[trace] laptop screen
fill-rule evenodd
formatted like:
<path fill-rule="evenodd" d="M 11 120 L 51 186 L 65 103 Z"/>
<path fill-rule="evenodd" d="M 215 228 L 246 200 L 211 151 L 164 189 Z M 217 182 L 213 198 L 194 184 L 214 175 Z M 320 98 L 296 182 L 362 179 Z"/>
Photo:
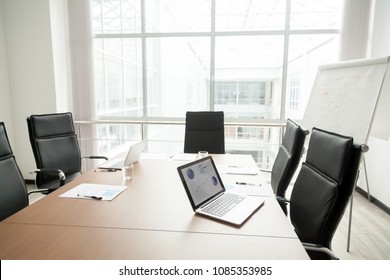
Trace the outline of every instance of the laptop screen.
<path fill-rule="evenodd" d="M 222 184 L 221 180 L 211 156 L 209 156 L 178 167 L 179 174 L 186 190 L 188 196 L 191 202 L 193 208 L 196 209 L 200 205 L 225 190 L 224 186 Z"/>
<path fill-rule="evenodd" d="M 142 141 L 132 145 L 129 150 L 125 160 L 124 163 L 124 165 L 129 165 L 134 163 L 138 161 L 145 147 L 146 143 L 146 141 Z"/>

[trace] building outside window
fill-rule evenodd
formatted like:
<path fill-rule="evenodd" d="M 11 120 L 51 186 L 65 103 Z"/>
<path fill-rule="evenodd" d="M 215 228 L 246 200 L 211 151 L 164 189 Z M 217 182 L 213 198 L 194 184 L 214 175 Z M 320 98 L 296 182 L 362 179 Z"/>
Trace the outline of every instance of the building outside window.
<path fill-rule="evenodd" d="M 290 81 L 289 101 L 289 110 L 299 111 L 300 97 L 300 93 L 301 87 L 300 85 L 301 79 L 299 71 L 298 73 L 291 74 Z"/>
<path fill-rule="evenodd" d="M 100 119 L 115 120 L 119 119 L 168 120 L 184 119 L 186 111 L 212 110 L 225 112 L 225 121 L 234 123 L 245 122 L 263 122 L 267 123 L 280 122 L 289 117 L 298 120 L 302 118 L 318 65 L 336 61 L 338 57 L 338 42 L 342 1 L 338 0 L 196 0 L 91 0 L 94 40 L 94 69 L 97 113 Z M 237 125 L 226 128 L 226 152 L 252 154 L 259 164 L 272 164 L 280 139 L 280 130 L 276 128 L 258 127 L 245 127 Z M 172 125 L 160 126 L 154 125 L 141 132 L 136 128 L 119 127 L 99 129 L 102 139 L 108 139 L 100 148 L 109 151 L 124 139 L 137 139 L 143 136 L 150 140 L 150 152 L 181 152 L 185 128 Z"/>

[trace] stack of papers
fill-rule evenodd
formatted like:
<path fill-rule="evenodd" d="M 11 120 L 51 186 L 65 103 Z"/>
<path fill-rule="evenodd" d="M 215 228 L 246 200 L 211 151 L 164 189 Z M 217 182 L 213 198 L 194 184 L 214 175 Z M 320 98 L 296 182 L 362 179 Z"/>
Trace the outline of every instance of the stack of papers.
<path fill-rule="evenodd" d="M 60 195 L 60 197 L 71 198 L 91 199 L 100 200 L 112 200 L 123 191 L 128 187 L 126 186 L 111 185 L 95 184 L 91 184 L 83 183 L 64 193 Z"/>

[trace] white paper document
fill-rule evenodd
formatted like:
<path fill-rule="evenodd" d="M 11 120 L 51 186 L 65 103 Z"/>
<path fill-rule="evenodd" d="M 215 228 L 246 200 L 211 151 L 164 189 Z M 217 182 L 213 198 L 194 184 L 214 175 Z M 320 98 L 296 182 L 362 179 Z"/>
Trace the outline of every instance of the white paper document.
<path fill-rule="evenodd" d="M 244 185 L 240 184 L 225 184 L 225 188 L 230 191 L 235 193 L 247 195 L 256 196 L 273 196 L 273 194 L 268 187 L 265 186 L 261 184 L 248 184 Z"/>
<path fill-rule="evenodd" d="M 188 162 L 196 160 L 197 154 L 190 154 L 185 153 L 183 154 L 176 154 L 170 157 L 170 160 L 173 161 L 181 161 Z"/>
<path fill-rule="evenodd" d="M 259 169 L 257 167 L 232 165 L 226 166 L 220 165 L 216 167 L 220 173 L 221 174 L 227 174 L 246 175 L 256 175 L 259 173 Z"/>
<path fill-rule="evenodd" d="M 123 191 L 127 188 L 127 186 L 111 185 L 97 184 L 93 184 L 83 183 L 64 193 L 60 195 L 60 197 L 71 198 L 89 199 L 102 200 L 112 200 Z"/>

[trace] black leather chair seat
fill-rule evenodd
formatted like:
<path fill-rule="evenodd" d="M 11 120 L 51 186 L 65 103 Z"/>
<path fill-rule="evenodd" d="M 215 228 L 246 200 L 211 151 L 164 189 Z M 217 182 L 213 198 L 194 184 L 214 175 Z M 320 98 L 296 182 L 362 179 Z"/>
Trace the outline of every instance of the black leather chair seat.
<path fill-rule="evenodd" d="M 316 128 L 313 128 L 309 144 L 305 163 L 302 166 L 293 188 L 290 200 L 290 218 L 292 223 L 299 238 L 304 245 L 311 258 L 316 259 L 332 259 L 336 258 L 331 250 L 331 241 L 342 217 L 355 187 L 355 183 L 359 168 L 362 150 L 362 145 L 355 144 L 352 137 L 344 136 Z"/>
<path fill-rule="evenodd" d="M 77 137 L 74 126 L 72 114 L 68 112 L 66 113 L 61 113 L 37 115 L 32 115 L 27 119 L 30 141 L 36 164 L 38 170 L 45 169 L 49 169 L 62 171 L 66 178 L 66 182 L 70 181 L 81 174 L 82 159 Z M 36 180 L 36 184 L 38 188 L 54 188 L 58 186 L 58 174 L 55 172 L 46 172 L 44 173 L 37 173 Z M 107 157 L 97 156 L 90 156 L 84 158 L 103 159 L 107 160 Z"/>
<path fill-rule="evenodd" d="M 288 188 L 300 162 L 304 147 L 305 139 L 309 131 L 303 129 L 299 124 L 288 118 L 286 125 L 285 132 L 271 171 L 271 186 L 283 211 L 287 214 L 287 206 L 285 200 L 286 191 Z"/>
<path fill-rule="evenodd" d="M 10 216 L 29 205 L 28 194 L 24 179 L 21 173 L 13 154 L 4 123 L 0 121 L 0 222 Z M 46 191 L 45 189 L 40 191 Z"/>

